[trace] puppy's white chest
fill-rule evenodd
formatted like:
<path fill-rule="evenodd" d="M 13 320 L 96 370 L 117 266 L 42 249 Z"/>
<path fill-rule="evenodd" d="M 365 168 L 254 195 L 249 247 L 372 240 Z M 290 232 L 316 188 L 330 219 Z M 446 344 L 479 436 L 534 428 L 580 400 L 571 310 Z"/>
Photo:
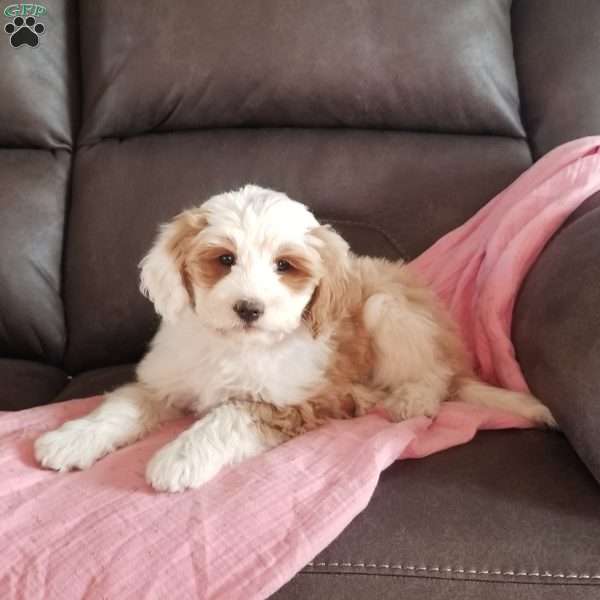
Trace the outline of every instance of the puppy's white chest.
<path fill-rule="evenodd" d="M 218 388 L 222 387 L 227 395 L 233 397 L 249 397 L 256 400 L 262 400 L 278 406 L 283 406 L 296 404 L 304 400 L 309 392 L 323 381 L 329 358 L 329 347 L 324 341 L 316 341 L 302 332 L 290 337 L 275 346 L 260 347 L 251 346 L 241 347 L 235 356 L 223 355 L 218 362 L 214 384 Z"/>
<path fill-rule="evenodd" d="M 150 352 L 140 364 L 138 374 L 140 380 L 159 390 L 177 405 L 201 412 L 233 398 L 260 400 L 279 406 L 287 406 L 302 402 L 311 391 L 324 381 L 326 371 L 330 358 L 331 349 L 326 338 L 313 339 L 307 330 L 300 329 L 276 344 L 264 344 L 212 335 L 204 336 L 171 336 L 168 329 L 160 331 Z"/>

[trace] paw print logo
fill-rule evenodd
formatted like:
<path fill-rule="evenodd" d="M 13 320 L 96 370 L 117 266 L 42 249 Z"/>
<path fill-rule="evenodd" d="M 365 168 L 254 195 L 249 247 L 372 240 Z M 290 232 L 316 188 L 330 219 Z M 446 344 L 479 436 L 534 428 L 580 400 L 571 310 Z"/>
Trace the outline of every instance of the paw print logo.
<path fill-rule="evenodd" d="M 23 45 L 28 45 L 35 48 L 39 42 L 39 36 L 45 32 L 45 26 L 41 23 L 36 22 L 35 17 L 31 16 L 24 19 L 20 16 L 16 16 L 11 23 L 7 23 L 4 28 L 6 33 L 10 35 L 10 42 L 12 46 L 16 48 Z"/>

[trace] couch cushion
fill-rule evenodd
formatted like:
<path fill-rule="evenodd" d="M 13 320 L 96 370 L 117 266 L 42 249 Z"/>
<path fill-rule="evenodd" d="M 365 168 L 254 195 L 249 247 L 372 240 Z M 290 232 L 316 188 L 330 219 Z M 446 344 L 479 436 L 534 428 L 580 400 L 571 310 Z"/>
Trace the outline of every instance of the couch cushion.
<path fill-rule="evenodd" d="M 599 69 L 600 61 L 600 1 L 591 0 L 514 0 L 512 9 L 515 58 L 520 86 L 521 102 L 524 122 L 535 158 L 539 157 L 562 143 L 581 137 L 600 133 Z"/>
<path fill-rule="evenodd" d="M 428 135 L 370 131 L 281 129 L 277 130 L 234 129 L 219 131 L 148 135 L 122 141 L 107 141 L 79 150 L 75 166 L 74 196 L 70 214 L 65 269 L 65 301 L 70 334 L 66 363 L 71 372 L 139 360 L 157 324 L 151 305 L 138 291 L 138 262 L 148 250 L 159 223 L 171 218 L 183 207 L 198 205 L 211 195 L 250 182 L 279 189 L 312 206 L 319 218 L 337 221 L 357 252 L 412 258 L 446 232 L 460 224 L 529 166 L 530 154 L 525 142 L 512 139 L 475 136 Z"/>
<path fill-rule="evenodd" d="M 61 298 L 61 258 L 70 165 L 70 155 L 67 151 L 59 150 L 53 152 L 44 150 L 2 149 L 0 153 L 0 203 L 2 215 L 0 222 L 0 350 L 0 356 L 43 360 L 57 364 L 62 358 L 65 342 L 64 316 Z"/>
<path fill-rule="evenodd" d="M 2 214 L 0 221 L 0 355 L 26 359 L 35 359 L 57 364 L 62 360 L 65 342 L 64 314 L 61 298 L 61 260 L 66 204 L 69 186 L 71 147 L 77 120 L 78 104 L 78 52 L 76 46 L 75 3 L 64 0 L 51 0 L 41 5 L 22 3 L 4 3 L 0 50 L 3 84 L 0 89 L 0 182 L 0 203 Z M 24 43 L 14 48 L 12 36 L 4 30 L 6 25 L 31 34 L 31 29 L 20 22 L 27 18 L 37 19 L 37 25 L 44 28 L 35 47 Z M 36 15 L 20 14 L 22 10 L 36 11 Z"/>
<path fill-rule="evenodd" d="M 81 31 L 84 89 L 84 126 L 81 139 L 85 144 L 107 136 L 121 137 L 151 131 L 230 126 L 346 126 L 523 136 L 510 30 L 510 0 L 441 0 L 388 2 L 383 6 L 366 0 L 284 2 L 232 0 L 181 0 L 176 4 L 155 0 L 125 3 L 120 0 L 81 3 Z"/>
<path fill-rule="evenodd" d="M 84 398 L 103 394 L 112 390 L 121 385 L 135 380 L 135 365 L 118 365 L 120 366 L 108 367 L 84 372 L 71 378 L 67 384 L 54 399 L 55 402 L 60 402 L 68 400 Z"/>
<path fill-rule="evenodd" d="M 67 381 L 67 375 L 60 369 L 29 361 L 6 359 L 0 359 L 0 382 L 2 382 L 2 389 L 0 393 L 0 411 L 15 410 L 21 410 L 51 402 Z"/>
<path fill-rule="evenodd" d="M 1 117 L 0 146 L 21 147 L 70 148 L 74 134 L 78 100 L 77 95 L 79 90 L 75 15 L 76 3 L 69 0 L 47 0 L 42 3 L 47 10 L 46 14 L 32 17 L 46 29 L 40 37 L 38 46 L 21 45 L 15 48 L 9 42 L 10 36 L 5 33 L 5 24 L 11 24 L 15 18 L 24 18 L 10 9 L 19 6 L 16 2 L 3 2 L 2 7 L 3 12 L 0 31 L 0 63 L 2 67 L 2 85 L 0 89 L 0 111 Z"/>
<path fill-rule="evenodd" d="M 473 442 L 424 459 L 400 461 L 383 473 L 370 504 L 335 541 L 312 562 L 300 575 L 273 597 L 277 599 L 321 597 L 350 598 L 382 598 L 413 597 L 438 598 L 596 598 L 600 592 L 600 488 L 579 460 L 563 436 L 557 433 L 534 431 L 499 431 L 479 433 Z M 377 575 L 372 584 L 356 578 L 357 574 L 365 580 Z"/>
<path fill-rule="evenodd" d="M 561 427 L 578 453 L 600 482 L 600 204 L 600 192 L 587 201 L 569 220 L 558 234 L 552 239 L 527 277 L 516 306 L 513 325 L 513 335 L 518 357 L 531 388 L 551 408 Z"/>

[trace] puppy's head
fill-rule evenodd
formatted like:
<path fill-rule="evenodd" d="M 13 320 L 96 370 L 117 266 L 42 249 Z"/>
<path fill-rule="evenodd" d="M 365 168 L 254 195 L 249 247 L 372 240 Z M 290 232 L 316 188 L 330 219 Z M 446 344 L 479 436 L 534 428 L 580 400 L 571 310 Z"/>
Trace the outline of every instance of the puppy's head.
<path fill-rule="evenodd" d="M 198 208 L 183 212 L 163 227 L 153 247 L 141 263 L 141 289 L 153 302 L 157 311 L 165 320 L 175 322 L 187 313 L 201 320 L 204 324 L 225 335 L 260 339 L 267 342 L 279 340 L 305 322 L 316 335 L 343 312 L 349 273 L 349 249 L 345 241 L 329 228 L 320 225 L 306 207 L 281 193 L 255 186 L 246 186 L 238 191 L 214 196 Z"/>

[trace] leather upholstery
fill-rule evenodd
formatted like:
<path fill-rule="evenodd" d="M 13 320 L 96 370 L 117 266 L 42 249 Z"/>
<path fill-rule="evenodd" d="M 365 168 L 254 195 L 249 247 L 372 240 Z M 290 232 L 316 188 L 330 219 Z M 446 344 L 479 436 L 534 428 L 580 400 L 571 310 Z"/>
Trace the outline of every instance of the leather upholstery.
<path fill-rule="evenodd" d="M 79 77 L 75 11 L 75 4 L 66 0 L 55 0 L 47 3 L 48 14 L 43 17 L 45 29 L 40 47 L 34 49 L 27 46 L 11 47 L 3 23 L 11 21 L 7 16 L 1 26 L 0 61 L 2 72 L 0 95 L 0 326 L 0 356 L 34 359 L 57 364 L 62 360 L 65 344 L 64 310 L 61 295 L 61 260 L 71 159 L 71 149 L 79 111 Z"/>
<path fill-rule="evenodd" d="M 551 241 L 529 275 L 522 289 L 516 309 L 513 329 L 517 354 L 534 392 L 550 406 L 563 430 L 581 457 L 596 476 L 600 479 L 600 416 L 599 386 L 600 358 L 600 261 L 600 193 L 588 200 Z"/>
<path fill-rule="evenodd" d="M 70 161 L 70 154 L 66 150 L 0 149 L 0 180 L 2 184 L 0 231 L 0 279 L 2 283 L 0 297 L 0 356 L 37 359 L 54 364 L 60 363 L 64 349 L 66 336 L 61 288 L 60 273 Z"/>
<path fill-rule="evenodd" d="M 0 326 L 0 411 L 101 393 L 129 380 L 158 323 L 150 304 L 139 295 L 137 265 L 162 221 L 215 193 L 250 182 L 275 187 L 310 205 L 322 220 L 333 223 L 360 253 L 411 259 L 476 211 L 542 155 L 568 139 L 600 133 L 600 4 L 594 0 L 406 0 L 402 2 L 337 1 L 199 0 L 124 2 L 117 0 L 46 0 L 45 31 L 37 48 L 10 46 L 8 35 L 0 30 Z M 599 197 L 589 200 L 551 241 L 525 283 L 514 314 L 515 345 L 529 383 L 558 416 L 565 433 L 489 432 L 468 445 L 422 460 L 394 465 L 384 474 L 372 503 L 338 539 L 275 597 L 280 598 L 593 598 L 600 586 L 600 489 L 577 456 L 600 478 L 599 430 L 600 244 Z"/>
<path fill-rule="evenodd" d="M 109 392 L 119 386 L 132 381 L 135 379 L 135 365 L 127 364 L 110 367 L 106 367 L 99 369 L 87 371 L 81 374 L 73 376 L 63 388 L 55 397 L 55 401 L 59 402 L 99 395 Z"/>
<path fill-rule="evenodd" d="M 600 131 L 600 103 L 598 99 L 598 81 L 596 77 L 600 44 L 597 25 L 600 21 L 600 4 L 595 0 L 579 0 L 567 3 L 562 0 L 514 0 L 512 9 L 515 58 L 521 93 L 522 117 L 526 126 L 533 155 L 537 158 L 562 143 Z"/>
<path fill-rule="evenodd" d="M 19 410 L 50 403 L 56 399 L 57 395 L 67 383 L 67 374 L 60 369 L 38 362 L 1 358 L 0 363 L 0 382 L 2 382 L 2 396 L 0 410 Z"/>
<path fill-rule="evenodd" d="M 519 116 L 519 102 L 510 31 L 510 0 L 477 0 L 386 3 L 384 11 L 367 0 L 280 2 L 261 0 L 257 2 L 181 0 L 175 5 L 158 1 L 139 3 L 108 0 L 81 3 L 84 110 L 83 140 L 86 144 L 105 137 L 122 137 L 140 133 L 198 128 L 247 126 L 358 127 L 525 136 Z"/>
<path fill-rule="evenodd" d="M 12 47 L 4 30 L 5 23 L 11 22 L 11 18 L 2 16 L 0 52 L 0 63 L 2 67 L 2 83 L 0 95 L 0 147 L 59 149 L 70 149 L 74 139 L 79 111 L 79 73 L 77 41 L 76 3 L 69 0 L 51 0 L 43 3 L 48 10 L 47 14 L 38 20 L 46 26 L 38 48 L 33 49 L 27 46 Z M 10 2 L 2 4 L 3 11 Z"/>

